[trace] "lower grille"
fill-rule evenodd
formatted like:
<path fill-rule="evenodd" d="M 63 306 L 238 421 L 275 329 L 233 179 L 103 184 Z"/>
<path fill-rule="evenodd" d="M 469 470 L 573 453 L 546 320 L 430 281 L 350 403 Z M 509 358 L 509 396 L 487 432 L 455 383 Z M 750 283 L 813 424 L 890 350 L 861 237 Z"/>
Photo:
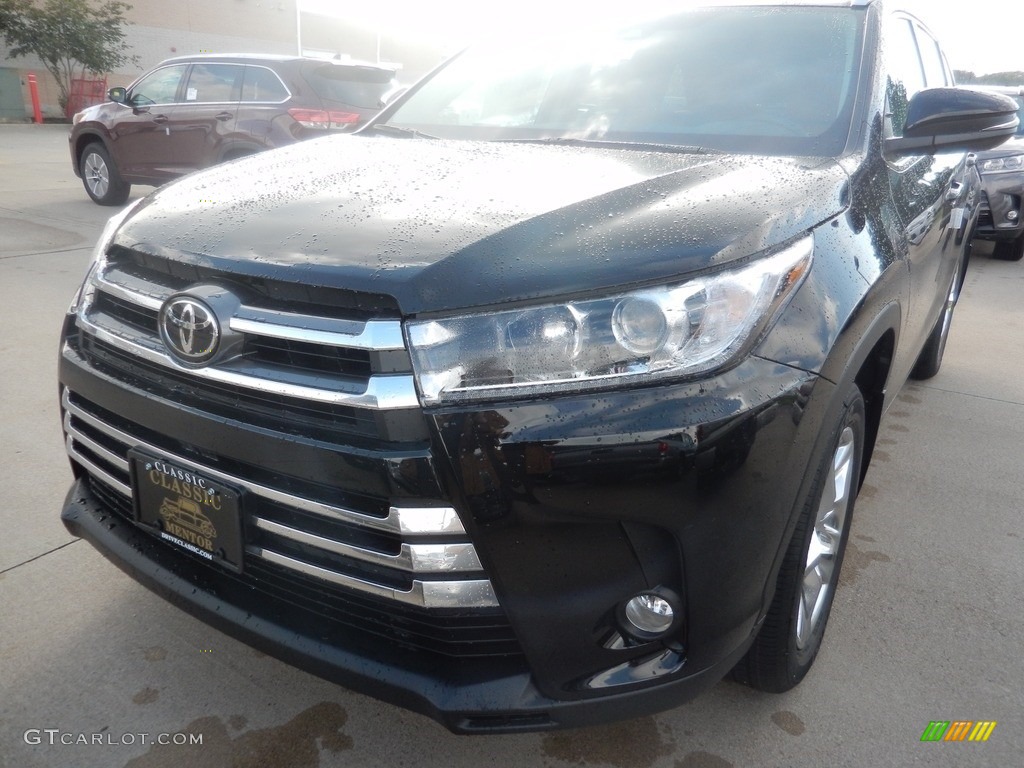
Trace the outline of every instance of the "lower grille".
<path fill-rule="evenodd" d="M 128 452 L 132 447 L 154 452 L 208 477 L 245 489 L 247 498 L 242 510 L 245 553 L 242 574 L 230 576 L 284 606 L 297 606 L 335 624 L 415 649 L 453 657 L 510 656 L 521 653 L 515 636 L 454 510 L 444 507 L 390 508 L 380 516 L 338 507 L 317 499 L 299 497 L 262 485 L 258 478 L 229 476 L 214 468 L 197 464 L 137 436 L 129 424 L 109 423 L 114 416 L 65 389 L 62 400 L 68 454 L 87 476 L 91 492 L 112 513 L 134 525 Z M 214 567 L 182 551 L 179 556 L 200 570 Z M 154 536 L 154 546 L 177 549 Z"/>

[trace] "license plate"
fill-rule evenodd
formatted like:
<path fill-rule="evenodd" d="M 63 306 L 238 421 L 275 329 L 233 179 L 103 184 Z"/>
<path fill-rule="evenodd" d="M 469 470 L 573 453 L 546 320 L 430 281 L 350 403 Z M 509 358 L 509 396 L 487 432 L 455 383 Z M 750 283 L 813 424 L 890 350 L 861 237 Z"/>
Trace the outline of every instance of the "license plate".
<path fill-rule="evenodd" d="M 187 551 L 237 572 L 242 569 L 243 553 L 240 517 L 240 492 L 189 468 L 168 460 L 131 449 L 129 453 L 135 512 L 138 521 L 166 541 Z"/>

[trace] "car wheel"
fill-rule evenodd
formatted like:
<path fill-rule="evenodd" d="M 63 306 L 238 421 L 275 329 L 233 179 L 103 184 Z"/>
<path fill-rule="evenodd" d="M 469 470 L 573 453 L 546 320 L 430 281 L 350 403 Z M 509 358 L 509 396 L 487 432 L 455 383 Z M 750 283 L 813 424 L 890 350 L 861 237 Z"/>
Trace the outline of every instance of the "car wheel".
<path fill-rule="evenodd" d="M 993 255 L 997 258 L 1005 260 L 1016 261 L 1020 261 L 1024 256 L 1024 233 L 1012 241 L 998 242 L 995 247 Z"/>
<path fill-rule="evenodd" d="M 859 484 L 865 432 L 865 404 L 861 392 L 853 384 L 844 397 L 842 411 L 833 423 L 828 440 L 817 458 L 814 486 L 802 512 L 780 569 L 773 601 L 754 643 L 732 672 L 732 678 L 756 689 L 769 692 L 784 692 L 796 686 L 809 671 L 820 648 L 837 586 Z"/>
<path fill-rule="evenodd" d="M 959 266 L 955 273 L 941 313 L 928 337 L 910 374 L 910 379 L 923 380 L 934 377 L 940 369 L 955 307 L 958 300 L 963 280 L 963 271 Z"/>
<path fill-rule="evenodd" d="M 80 160 L 80 171 L 85 189 L 93 201 L 101 205 L 119 205 L 125 202 L 129 195 L 131 186 L 122 180 L 105 147 L 101 144 L 95 142 L 88 145 L 82 153 Z"/>

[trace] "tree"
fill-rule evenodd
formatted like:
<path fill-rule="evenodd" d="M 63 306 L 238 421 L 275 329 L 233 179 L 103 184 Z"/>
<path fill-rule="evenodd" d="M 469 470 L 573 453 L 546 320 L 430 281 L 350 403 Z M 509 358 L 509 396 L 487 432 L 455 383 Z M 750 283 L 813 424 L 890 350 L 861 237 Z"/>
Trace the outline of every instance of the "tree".
<path fill-rule="evenodd" d="M 954 70 L 956 81 L 960 85 L 969 84 L 1016 86 L 1024 84 L 1024 72 L 1020 71 L 1010 71 L 993 73 L 982 75 L 978 75 L 970 71 Z"/>
<path fill-rule="evenodd" d="M 128 53 L 129 46 L 125 39 L 126 12 L 133 7 L 119 0 L 106 0 L 95 6 L 88 0 L 46 0 L 41 5 L 29 0 L 0 0 L 0 30 L 9 46 L 11 58 L 35 54 L 58 83 L 60 108 L 67 107 L 73 79 L 83 77 L 85 73 L 97 75 L 105 74 L 128 64 L 136 64 L 138 58 Z"/>

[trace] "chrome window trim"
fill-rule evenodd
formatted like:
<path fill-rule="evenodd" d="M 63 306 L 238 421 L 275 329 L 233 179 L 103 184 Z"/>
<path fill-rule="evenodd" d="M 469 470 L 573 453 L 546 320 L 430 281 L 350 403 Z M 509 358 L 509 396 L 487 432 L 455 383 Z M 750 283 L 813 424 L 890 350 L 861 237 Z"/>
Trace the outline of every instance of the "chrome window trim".
<path fill-rule="evenodd" d="M 270 72 L 279 82 L 287 95 L 284 99 L 277 101 L 254 101 L 238 100 L 203 102 L 197 101 L 187 101 L 157 102 L 141 106 L 145 108 L 164 107 L 186 105 L 255 105 L 278 106 L 286 103 L 293 99 L 294 95 L 279 74 L 269 66 L 262 64 L 252 64 L 240 62 L 229 62 L 190 60 L 172 62 L 162 66 L 158 66 L 146 73 L 126 89 L 129 95 L 128 102 L 120 105 L 130 108 L 134 108 L 130 102 L 130 95 L 136 86 L 152 74 L 164 69 L 177 66 L 186 66 L 185 83 L 186 90 L 193 66 L 197 64 L 219 64 L 227 66 L 260 68 Z M 243 89 L 245 76 L 243 71 Z"/>

